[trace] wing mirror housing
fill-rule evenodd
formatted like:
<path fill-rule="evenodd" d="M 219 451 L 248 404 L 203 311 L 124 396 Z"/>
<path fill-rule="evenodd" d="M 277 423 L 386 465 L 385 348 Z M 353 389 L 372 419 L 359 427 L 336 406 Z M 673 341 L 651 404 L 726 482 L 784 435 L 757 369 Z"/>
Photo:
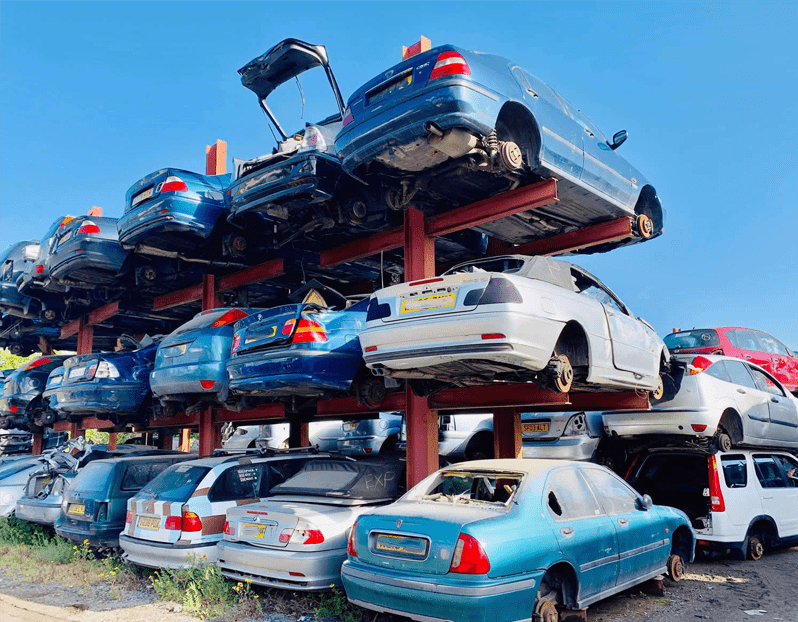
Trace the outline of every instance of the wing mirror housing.
<path fill-rule="evenodd" d="M 613 150 L 615 150 L 623 144 L 627 140 L 628 136 L 628 132 L 625 130 L 620 130 L 614 134 L 612 141 L 609 146 Z"/>
<path fill-rule="evenodd" d="M 639 510 L 647 511 L 653 507 L 653 501 L 649 494 L 644 494 L 643 496 L 638 498 L 637 503 Z"/>

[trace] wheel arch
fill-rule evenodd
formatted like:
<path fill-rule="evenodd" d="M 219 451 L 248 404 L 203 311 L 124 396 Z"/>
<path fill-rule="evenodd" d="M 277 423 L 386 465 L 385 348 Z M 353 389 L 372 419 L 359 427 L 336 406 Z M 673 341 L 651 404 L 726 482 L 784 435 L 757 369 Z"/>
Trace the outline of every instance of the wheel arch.
<path fill-rule="evenodd" d="M 591 364 L 591 350 L 588 336 L 583 326 L 575 320 L 571 320 L 565 324 L 556 341 L 555 348 L 559 354 L 566 354 L 575 370 L 579 367 L 586 368 L 585 378 L 589 375 Z M 564 346 L 564 351 L 560 353 L 560 349 Z"/>
<path fill-rule="evenodd" d="M 679 555 L 683 560 L 689 562 L 693 561 L 696 542 L 696 539 L 691 529 L 684 525 L 680 525 L 674 532 L 671 539 L 671 553 Z"/>
<path fill-rule="evenodd" d="M 780 539 L 777 525 L 774 519 L 768 515 L 758 515 L 751 520 L 745 537 L 747 537 L 754 533 L 758 532 L 762 534 L 763 542 L 766 546 L 773 546 L 777 544 Z"/>
<path fill-rule="evenodd" d="M 523 104 L 514 100 L 509 100 L 501 106 L 495 125 L 498 140 L 514 140 L 519 146 L 524 154 L 524 160 L 533 171 L 540 166 L 541 136 L 539 126 L 532 112 Z"/>
<path fill-rule="evenodd" d="M 646 214 L 653 222 L 654 228 L 652 238 L 661 235 L 664 229 L 664 211 L 655 188 L 649 184 L 645 184 L 641 190 L 634 209 L 636 215 Z"/>
<path fill-rule="evenodd" d="M 577 573 L 574 567 L 568 561 L 561 561 L 548 568 L 541 582 L 541 584 L 548 579 L 550 585 L 559 591 L 562 599 L 562 604 L 567 607 L 573 609 L 578 609 L 579 593 L 579 582 Z"/>
<path fill-rule="evenodd" d="M 743 442 L 744 436 L 744 428 L 742 418 L 734 408 L 728 407 L 724 409 L 718 423 L 718 429 L 723 428 L 729 435 L 734 444 L 739 444 Z"/>

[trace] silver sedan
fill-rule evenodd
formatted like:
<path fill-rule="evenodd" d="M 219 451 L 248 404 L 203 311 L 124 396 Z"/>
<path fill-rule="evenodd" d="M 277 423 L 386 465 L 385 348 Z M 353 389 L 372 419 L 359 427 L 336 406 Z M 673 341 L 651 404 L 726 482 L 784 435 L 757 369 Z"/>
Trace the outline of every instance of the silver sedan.
<path fill-rule="evenodd" d="M 576 265 L 543 257 L 510 255 L 462 263 L 438 277 L 397 285 L 377 291 L 370 301 L 367 326 L 360 336 L 365 362 L 378 375 L 409 379 L 412 390 L 423 396 L 445 385 L 465 386 L 492 383 L 535 382 L 540 386 L 567 393 L 574 384 L 604 390 L 642 390 L 661 395 L 662 371 L 666 370 L 671 355 L 650 324 L 634 316 L 619 298 L 597 279 Z"/>

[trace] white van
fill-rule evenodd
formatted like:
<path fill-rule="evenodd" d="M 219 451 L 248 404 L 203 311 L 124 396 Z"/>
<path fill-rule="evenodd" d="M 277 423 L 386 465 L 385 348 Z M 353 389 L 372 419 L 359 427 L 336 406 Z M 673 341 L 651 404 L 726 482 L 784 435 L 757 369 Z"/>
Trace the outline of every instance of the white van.
<path fill-rule="evenodd" d="M 696 450 L 676 448 L 664 448 L 640 454 L 631 465 L 626 480 L 641 493 L 650 495 L 655 504 L 673 506 L 687 513 L 696 532 L 698 550 L 728 552 L 737 556 L 755 560 L 761 559 L 766 549 L 798 540 L 798 458 L 786 452 L 765 450 L 743 449 L 713 454 Z"/>

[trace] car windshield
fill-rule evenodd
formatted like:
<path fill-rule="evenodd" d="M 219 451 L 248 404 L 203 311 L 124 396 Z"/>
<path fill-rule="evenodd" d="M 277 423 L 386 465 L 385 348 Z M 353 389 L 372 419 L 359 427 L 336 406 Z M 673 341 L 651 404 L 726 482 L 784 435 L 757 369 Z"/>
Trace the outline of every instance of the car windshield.
<path fill-rule="evenodd" d="M 421 500 L 442 503 L 492 505 L 503 507 L 507 506 L 520 486 L 523 478 L 522 474 L 516 472 L 472 471 L 459 470 L 441 472 L 416 498 Z"/>
<path fill-rule="evenodd" d="M 146 485 L 137 495 L 143 497 L 172 502 L 186 502 L 191 496 L 197 485 L 211 468 L 203 466 L 192 466 L 184 464 L 172 466 Z"/>
<path fill-rule="evenodd" d="M 109 479 L 114 469 L 115 463 L 98 461 L 90 464 L 80 471 L 76 477 L 73 487 L 73 491 L 85 493 L 101 493 L 105 491 L 107 487 Z"/>
<path fill-rule="evenodd" d="M 444 273 L 446 275 L 451 274 L 470 273 L 493 272 L 513 273 L 519 271 L 526 261 L 518 258 L 497 258 L 497 259 L 477 261 L 459 265 Z"/>
<path fill-rule="evenodd" d="M 698 330 L 682 331 L 669 334 L 664 338 L 664 342 L 669 350 L 688 349 L 711 347 L 719 347 L 720 343 L 717 332 L 711 329 L 702 329 Z"/>
<path fill-rule="evenodd" d="M 171 333 L 172 337 L 186 333 L 194 330 L 207 328 L 223 315 L 229 311 L 229 309 L 223 309 L 213 312 L 200 314 L 184 324 Z"/>

